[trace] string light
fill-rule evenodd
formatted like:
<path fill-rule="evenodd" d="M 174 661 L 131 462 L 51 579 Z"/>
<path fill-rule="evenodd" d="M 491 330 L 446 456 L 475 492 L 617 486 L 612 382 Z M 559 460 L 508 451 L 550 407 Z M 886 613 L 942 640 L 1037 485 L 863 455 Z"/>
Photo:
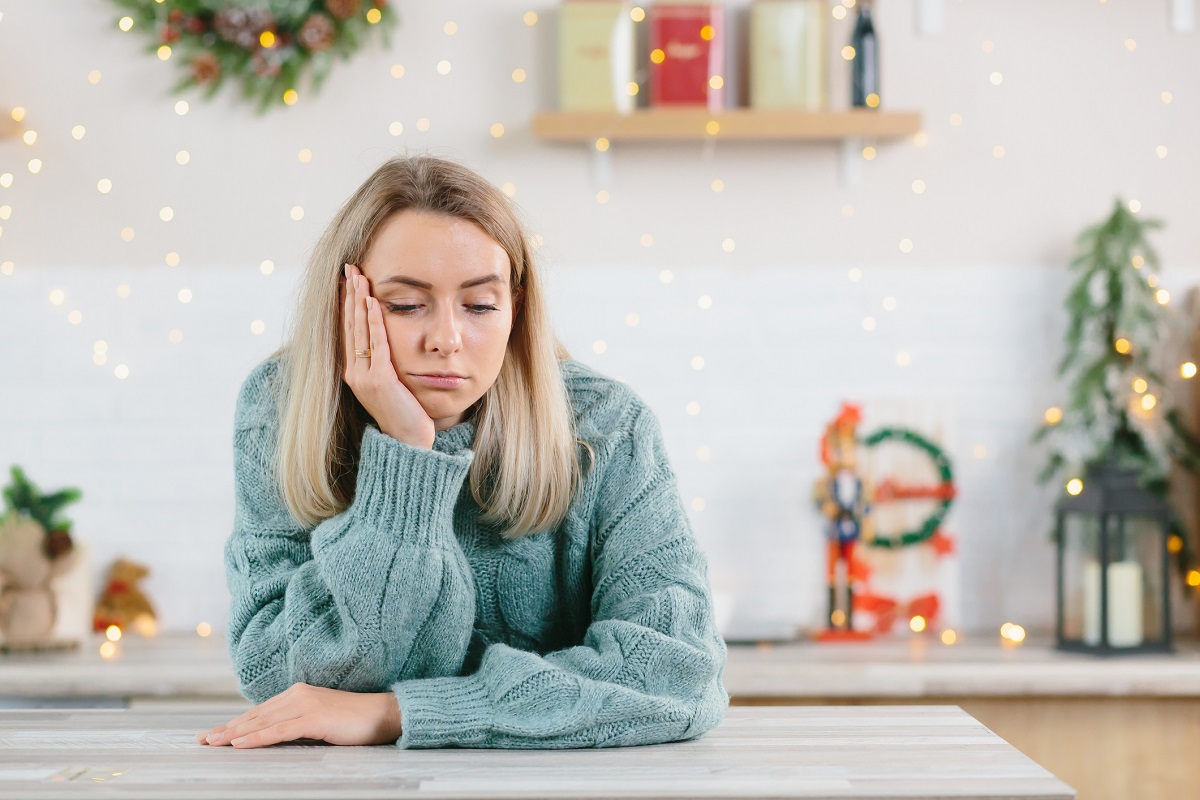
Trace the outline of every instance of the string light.
<path fill-rule="evenodd" d="M 700 405 L 697 401 L 692 401 L 687 404 L 686 409 L 686 414 L 693 416 L 697 416 L 700 412 Z"/>
<path fill-rule="evenodd" d="M 187 288 L 184 288 L 179 291 L 178 296 L 179 301 L 184 304 L 190 303 L 193 298 L 193 294 L 191 290 Z"/>
<path fill-rule="evenodd" d="M 640 7 L 633 7 L 630 11 L 630 18 L 635 22 L 640 22 L 644 21 L 646 14 L 644 9 Z"/>
<path fill-rule="evenodd" d="M 501 189 L 507 196 L 512 197 L 515 195 L 517 190 L 515 185 L 511 182 L 507 182 L 502 185 Z"/>
<path fill-rule="evenodd" d="M 911 239 L 905 238 L 900 241 L 898 245 L 900 252 L 905 253 L 910 253 L 913 249 L 913 243 Z"/>
<path fill-rule="evenodd" d="M 1171 554 L 1176 554 L 1182 551 L 1183 547 L 1183 541 L 1181 537 L 1177 535 L 1172 535 L 1168 537 L 1167 546 L 1168 552 Z"/>
<path fill-rule="evenodd" d="M 1131 213 L 1135 214 L 1139 213 L 1141 209 L 1141 205 L 1140 201 L 1134 199 L 1129 202 L 1128 206 Z"/>
<path fill-rule="evenodd" d="M 894 297 L 888 296 L 882 301 L 882 305 L 885 310 L 890 311 L 894 311 L 897 306 L 897 302 Z"/>
<path fill-rule="evenodd" d="M 641 245 L 646 248 L 652 247 L 654 242 L 654 238 L 651 234 L 647 233 L 641 235 L 639 240 Z"/>
<path fill-rule="evenodd" d="M 895 360 L 898 366 L 905 367 L 911 363 L 911 354 L 906 351 L 899 351 L 896 355 Z"/>
<path fill-rule="evenodd" d="M 1114 343 L 1114 349 L 1121 354 L 1128 354 L 1131 352 L 1132 346 L 1128 339 L 1122 338 L 1118 338 Z"/>
<path fill-rule="evenodd" d="M 31 146 L 36 143 L 38 136 L 37 132 L 31 129 L 24 132 L 22 138 L 25 144 Z"/>
<path fill-rule="evenodd" d="M 978 460 L 986 459 L 988 451 L 985 445 L 975 445 L 972 452 L 974 457 Z"/>
<path fill-rule="evenodd" d="M 129 227 L 126 227 L 121 230 L 120 235 L 121 239 L 126 242 L 132 242 L 135 236 L 135 232 L 133 228 Z"/>
<path fill-rule="evenodd" d="M 451 72 L 452 66 L 448 60 L 440 60 L 435 68 L 440 75 L 446 75 Z"/>
<path fill-rule="evenodd" d="M 1155 300 L 1161 305 L 1165 305 L 1169 302 L 1170 296 L 1166 289 L 1158 289 L 1155 293 Z"/>
<path fill-rule="evenodd" d="M 723 191 L 725 186 L 723 180 L 719 178 L 712 180 L 711 185 L 711 190 L 715 193 L 719 193 Z"/>
<path fill-rule="evenodd" d="M 947 629 L 941 632 L 941 639 L 942 643 L 948 646 L 955 644 L 957 640 L 957 635 L 955 631 L 951 629 Z"/>
<path fill-rule="evenodd" d="M 865 160 L 870 161 L 874 160 L 877 154 L 876 148 L 868 145 L 862 149 L 862 156 Z"/>
<path fill-rule="evenodd" d="M 118 653 L 118 647 L 112 641 L 106 641 L 100 646 L 99 651 L 102 658 L 107 659 L 113 658 Z"/>
<path fill-rule="evenodd" d="M 844 60 L 849 61 L 854 60 L 856 53 L 854 46 L 846 45 L 841 50 L 841 55 Z"/>
<path fill-rule="evenodd" d="M 258 335 L 262 334 L 265 330 L 265 323 L 261 320 L 255 320 L 250 324 L 250 329 L 253 334 Z"/>
<path fill-rule="evenodd" d="M 168 335 L 168 340 L 173 344 L 179 344 L 183 339 L 183 333 L 181 329 L 176 328 L 171 330 Z"/>
<path fill-rule="evenodd" d="M 493 138 L 501 138 L 504 134 L 505 130 L 503 124 L 498 122 L 492 124 L 488 130 Z"/>
<path fill-rule="evenodd" d="M 639 92 L 640 88 L 638 82 L 629 82 L 626 86 L 626 94 L 631 97 L 636 96 Z"/>
<path fill-rule="evenodd" d="M 998 159 L 1003 158 L 1006 154 L 1006 150 L 1004 146 L 998 144 L 993 147 L 992 152 L 993 156 Z"/>
<path fill-rule="evenodd" d="M 1144 410 L 1148 411 L 1153 409 L 1158 401 L 1153 394 L 1144 394 L 1141 399 L 1141 405 Z"/>
<path fill-rule="evenodd" d="M 531 27 L 537 24 L 538 20 L 538 15 L 532 11 L 527 11 L 523 16 L 524 24 Z"/>
<path fill-rule="evenodd" d="M 981 44 L 981 48 L 984 53 L 992 53 L 994 50 L 994 42 L 988 39 L 984 39 Z"/>
<path fill-rule="evenodd" d="M 39 159 L 36 158 L 29 161 L 27 166 L 31 174 L 39 174 L 44 163 Z"/>
<path fill-rule="evenodd" d="M 1078 496 L 1083 491 L 1084 485 L 1082 480 L 1078 478 L 1071 478 L 1066 485 L 1066 490 L 1069 495 L 1074 496 Z"/>
<path fill-rule="evenodd" d="M 112 183 L 110 179 L 102 178 L 97 183 L 97 190 L 102 194 L 109 194 L 112 189 Z"/>
<path fill-rule="evenodd" d="M 458 29 L 457 23 L 453 21 L 448 21 L 444 24 L 443 29 L 444 33 L 449 36 L 453 36 L 457 33 Z"/>
<path fill-rule="evenodd" d="M 874 330 L 876 327 L 876 321 L 873 317 L 867 316 L 862 321 L 862 326 L 864 330 L 869 332 Z"/>
<path fill-rule="evenodd" d="M 842 5 L 835 5 L 831 11 L 833 17 L 838 20 L 842 20 L 846 18 L 847 14 L 847 10 Z"/>
<path fill-rule="evenodd" d="M 1002 84 L 1003 80 L 1003 75 L 998 71 L 993 71 L 989 76 L 989 80 L 992 85 L 998 86 Z"/>
<path fill-rule="evenodd" d="M 697 449 L 695 454 L 697 459 L 701 461 L 708 461 L 711 456 L 711 451 L 709 447 L 705 446 L 699 446 Z"/>
<path fill-rule="evenodd" d="M 176 153 L 175 161 L 179 166 L 186 166 L 190 161 L 190 153 L 186 150 L 181 150 Z"/>
<path fill-rule="evenodd" d="M 1185 379 L 1189 379 L 1193 377 L 1197 374 L 1197 365 L 1191 361 L 1185 362 L 1180 366 L 1180 375 Z"/>
<path fill-rule="evenodd" d="M 712 307 L 713 302 L 711 297 L 708 295 L 703 295 L 698 298 L 698 307 L 703 310 L 706 310 Z"/>
<path fill-rule="evenodd" d="M 1137 46 L 1135 40 L 1131 38 L 1124 39 L 1124 46 L 1126 50 L 1130 52 L 1134 52 Z"/>
<path fill-rule="evenodd" d="M 859 282 L 862 277 L 862 270 L 856 267 L 849 269 L 847 277 L 852 282 Z"/>
<path fill-rule="evenodd" d="M 659 278 L 661 283 L 668 284 L 672 282 L 674 277 L 672 271 L 668 269 L 665 269 L 660 272 Z"/>
<path fill-rule="evenodd" d="M 719 134 L 720 130 L 720 123 L 715 120 L 709 120 L 706 124 L 705 128 L 706 132 L 709 136 L 715 136 Z"/>
<path fill-rule="evenodd" d="M 1168 105 L 1172 103 L 1173 97 L 1172 93 L 1169 91 L 1163 91 L 1160 96 L 1162 101 L 1164 105 Z"/>
<path fill-rule="evenodd" d="M 200 622 L 197 626 L 196 631 L 198 636 L 203 637 L 208 637 L 212 631 L 211 625 L 206 622 Z"/>
<path fill-rule="evenodd" d="M 722 248 L 726 253 L 730 253 L 734 251 L 736 244 L 734 240 L 730 238 L 728 238 L 722 241 Z"/>
<path fill-rule="evenodd" d="M 189 110 L 189 104 L 184 100 L 179 100 L 174 105 L 174 110 L 177 115 L 182 116 L 186 115 Z"/>
<path fill-rule="evenodd" d="M 1194 587 L 1200 586 L 1200 571 L 1194 570 L 1195 569 L 1188 571 L 1186 578 L 1187 585 Z"/>
<path fill-rule="evenodd" d="M 171 251 L 166 254 L 164 260 L 165 264 L 169 267 L 175 267 L 179 265 L 180 261 L 180 256 L 177 252 Z"/>
<path fill-rule="evenodd" d="M 640 320 L 639 315 L 635 312 L 629 312 L 625 317 L 625 322 L 627 326 L 631 327 L 635 327 L 639 324 Z"/>
<path fill-rule="evenodd" d="M 92 85 L 98 85 L 102 79 L 102 73 L 98 70 L 92 70 L 88 73 L 87 78 L 88 82 Z"/>
<path fill-rule="evenodd" d="M 114 376 L 121 381 L 129 377 L 129 369 L 127 365 L 123 364 L 119 364 L 114 369 Z"/>
<path fill-rule="evenodd" d="M 307 164 L 311 162 L 313 156 L 311 148 L 304 148 L 299 150 L 297 154 L 298 161 L 303 164 Z"/>
<path fill-rule="evenodd" d="M 610 198 L 610 193 L 606 190 L 598 190 L 595 197 L 597 203 L 602 205 L 607 204 Z"/>
<path fill-rule="evenodd" d="M 163 44 L 157 50 L 157 55 L 160 60 L 165 62 L 171 58 L 172 50 L 169 45 Z"/>
<path fill-rule="evenodd" d="M 918 633 L 923 632 L 926 628 L 926 621 L 924 617 L 919 615 L 914 615 L 909 622 L 909 626 L 912 631 Z"/>
<path fill-rule="evenodd" d="M 395 63 L 390 69 L 390 75 L 395 79 L 399 79 L 403 77 L 405 73 L 405 69 L 403 65 L 399 63 Z"/>
<path fill-rule="evenodd" d="M 289 106 L 294 105 L 298 102 L 298 92 L 293 89 L 288 89 L 283 94 L 282 98 L 284 103 Z"/>
<path fill-rule="evenodd" d="M 399 136 L 403 133 L 404 127 L 402 123 L 398 121 L 395 121 L 389 124 L 389 134 L 395 137 Z"/>
<path fill-rule="evenodd" d="M 268 259 L 269 260 L 263 260 L 260 264 L 260 272 L 264 275 L 269 275 L 273 273 L 275 267 L 274 262 Z"/>
<path fill-rule="evenodd" d="M 693 370 L 699 371 L 703 369 L 705 365 L 705 359 L 701 356 L 697 355 L 697 356 L 692 357 L 690 364 Z"/>
<path fill-rule="evenodd" d="M 382 18 L 382 12 L 377 8 L 370 8 L 366 14 L 366 19 L 369 24 L 378 24 Z"/>
<path fill-rule="evenodd" d="M 292 220 L 297 221 L 301 221 L 304 216 L 304 211 L 303 207 L 297 205 L 297 206 L 292 207 L 289 213 Z"/>
<path fill-rule="evenodd" d="M 416 127 L 419 132 L 427 132 L 430 128 L 430 119 L 422 117 L 417 120 Z"/>
<path fill-rule="evenodd" d="M 952 113 L 949 118 L 950 125 L 956 127 L 961 126 L 963 119 L 960 113 Z"/>
<path fill-rule="evenodd" d="M 165 206 L 160 209 L 159 216 L 160 220 L 164 222 L 169 222 L 173 220 L 174 216 L 174 212 L 172 208 L 168 206 Z"/>
<path fill-rule="evenodd" d="M 1132 385 L 1133 391 L 1138 394 L 1142 394 L 1146 392 L 1148 388 L 1147 380 L 1139 377 L 1133 380 Z"/>
<path fill-rule="evenodd" d="M 664 62 L 666 57 L 664 50 L 657 48 L 650 52 L 650 61 L 655 64 L 660 64 Z"/>
<path fill-rule="evenodd" d="M 115 625 L 109 625 L 106 629 L 105 633 L 108 640 L 114 642 L 121 640 L 122 632 L 119 626 Z"/>
<path fill-rule="evenodd" d="M 912 182 L 912 191 L 916 194 L 924 194 L 926 187 L 925 181 L 918 179 Z"/>
<path fill-rule="evenodd" d="M 525 82 L 527 75 L 525 69 L 517 68 L 512 71 L 511 77 L 514 82 L 519 84 Z"/>
<path fill-rule="evenodd" d="M 691 506 L 693 510 L 698 512 L 704 510 L 706 506 L 704 499 L 700 497 L 697 497 L 692 500 Z"/>
<path fill-rule="evenodd" d="M 605 353 L 607 349 L 607 345 L 606 341 L 602 340 L 596 340 L 592 345 L 593 352 L 597 354 L 601 354 Z"/>
<path fill-rule="evenodd" d="M 1156 155 L 1161 159 L 1166 159 L 1168 152 L 1167 146 L 1160 145 L 1155 148 Z"/>
<path fill-rule="evenodd" d="M 841 213 L 844 218 L 849 218 L 853 216 L 855 212 L 855 207 L 851 204 L 844 204 L 841 209 Z"/>

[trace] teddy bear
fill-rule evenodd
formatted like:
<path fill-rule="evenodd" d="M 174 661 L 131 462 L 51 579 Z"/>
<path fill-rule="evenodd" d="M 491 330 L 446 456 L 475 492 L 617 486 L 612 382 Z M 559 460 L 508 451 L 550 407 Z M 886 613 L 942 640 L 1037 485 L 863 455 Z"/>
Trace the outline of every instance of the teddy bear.
<path fill-rule="evenodd" d="M 48 644 L 56 619 L 55 597 L 50 584 L 52 579 L 73 567 L 76 554 L 72 549 L 52 558 L 47 552 L 47 535 L 42 525 L 32 518 L 12 513 L 0 523 L 0 639 L 5 647 L 23 649 Z"/>
<path fill-rule="evenodd" d="M 136 623 L 143 627 L 155 621 L 155 612 L 150 602 L 137 586 L 137 582 L 149 574 L 147 567 L 122 558 L 116 560 L 110 568 L 103 592 L 95 608 L 93 627 L 97 631 L 103 631 L 113 625 L 123 630 L 127 630 Z"/>

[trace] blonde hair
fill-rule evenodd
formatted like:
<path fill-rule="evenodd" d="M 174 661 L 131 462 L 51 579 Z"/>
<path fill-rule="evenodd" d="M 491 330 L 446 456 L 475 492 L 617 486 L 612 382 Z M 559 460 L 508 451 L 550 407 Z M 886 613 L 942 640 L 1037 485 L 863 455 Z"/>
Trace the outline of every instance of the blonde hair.
<path fill-rule="evenodd" d="M 508 253 L 513 294 L 522 294 L 498 378 L 467 415 L 475 422 L 474 459 L 467 478 L 471 494 L 484 511 L 483 522 L 503 526 L 503 535 L 511 539 L 556 526 L 566 515 L 582 478 L 572 414 L 559 363 L 571 356 L 552 331 L 538 272 L 523 225 L 509 199 L 484 178 L 460 164 L 430 156 L 393 157 L 380 166 L 340 208 L 317 243 L 302 278 L 288 339 L 276 354 L 281 362 L 276 473 L 284 502 L 294 518 L 308 528 L 348 508 L 354 494 L 361 441 L 369 416 L 345 382 L 338 288 L 344 262 L 360 265 L 383 221 L 405 208 L 473 221 Z"/>

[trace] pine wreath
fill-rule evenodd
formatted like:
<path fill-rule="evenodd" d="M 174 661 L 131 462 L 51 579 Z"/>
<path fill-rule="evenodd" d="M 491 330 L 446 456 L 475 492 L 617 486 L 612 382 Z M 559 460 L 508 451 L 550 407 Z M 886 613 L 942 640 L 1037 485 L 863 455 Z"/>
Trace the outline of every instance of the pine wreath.
<path fill-rule="evenodd" d="M 228 0 L 112 0 L 128 12 L 116 23 L 121 31 L 141 30 L 154 38 L 146 48 L 162 60 L 179 60 L 185 73 L 172 89 L 175 94 L 191 88 L 202 88 L 210 99 L 226 80 L 240 82 L 244 99 L 256 103 L 260 112 L 274 105 L 293 105 L 298 99 L 297 85 L 305 78 L 314 93 L 319 90 L 336 59 L 347 59 L 357 51 L 363 38 L 378 29 L 386 47 L 389 29 L 397 22 L 397 15 L 386 0 L 250 0 L 241 3 Z"/>
<path fill-rule="evenodd" d="M 911 546 L 931 539 L 939 529 L 956 494 L 951 464 L 945 452 L 930 440 L 911 430 L 885 427 L 864 438 L 863 443 L 868 448 L 876 446 L 886 441 L 898 441 L 923 451 L 930 457 L 938 473 L 938 482 L 931 486 L 904 486 L 888 484 L 889 488 L 885 492 L 882 484 L 879 488 L 880 493 L 899 499 L 925 498 L 937 501 L 935 508 L 918 528 L 891 535 L 878 535 L 869 543 L 874 547 L 890 549 Z"/>

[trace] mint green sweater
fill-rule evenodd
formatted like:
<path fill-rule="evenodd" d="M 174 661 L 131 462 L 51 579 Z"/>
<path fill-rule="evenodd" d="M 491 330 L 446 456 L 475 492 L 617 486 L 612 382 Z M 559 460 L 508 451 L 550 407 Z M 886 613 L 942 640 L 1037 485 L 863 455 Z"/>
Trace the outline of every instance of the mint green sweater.
<path fill-rule="evenodd" d="M 271 471 L 278 421 L 272 387 L 280 362 L 270 358 L 251 371 L 238 396 L 234 436 L 236 507 L 233 532 L 225 547 L 226 573 L 232 598 L 227 637 L 242 694 L 257 704 L 298 682 L 350 691 L 395 693 L 403 719 L 399 747 L 574 748 L 649 744 L 698 737 L 720 723 L 729 701 L 721 681 L 727 649 L 715 626 L 706 562 L 685 514 L 655 415 L 629 388 L 573 360 L 560 362 L 580 438 L 596 453 L 567 518 L 557 527 L 508 542 L 485 523 L 465 481 L 473 457 L 474 422 L 467 421 L 437 433 L 432 451 L 407 445 L 368 425 L 363 436 L 354 499 L 346 510 L 306 530 L 287 511 Z"/>

